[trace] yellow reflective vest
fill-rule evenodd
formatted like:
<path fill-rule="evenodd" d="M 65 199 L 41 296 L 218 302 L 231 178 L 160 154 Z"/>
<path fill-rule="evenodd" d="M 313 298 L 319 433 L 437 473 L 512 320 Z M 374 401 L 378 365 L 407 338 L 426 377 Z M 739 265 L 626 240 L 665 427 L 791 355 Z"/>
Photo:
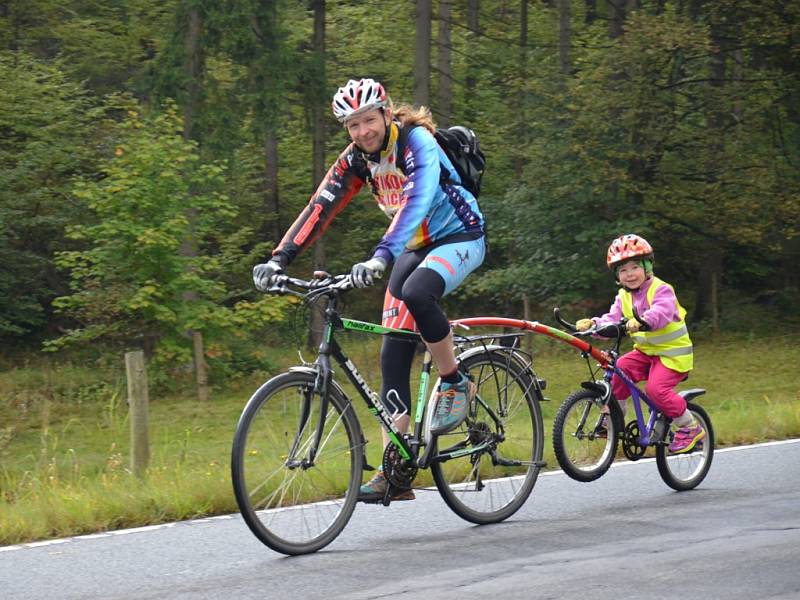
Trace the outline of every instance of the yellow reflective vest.
<path fill-rule="evenodd" d="M 677 295 L 676 300 L 680 320 L 676 322 L 671 322 L 661 329 L 645 332 L 641 331 L 631 335 L 635 348 L 645 354 L 658 356 L 664 365 L 678 372 L 687 372 L 693 369 L 693 352 L 692 343 L 684 320 L 686 311 L 677 300 Z M 627 319 L 633 318 L 633 301 L 632 294 L 624 289 L 620 289 L 618 296 L 620 300 L 623 316 Z M 675 293 L 671 285 L 654 276 L 646 295 L 648 309 L 651 305 L 656 292 L 661 286 L 666 286 Z"/>

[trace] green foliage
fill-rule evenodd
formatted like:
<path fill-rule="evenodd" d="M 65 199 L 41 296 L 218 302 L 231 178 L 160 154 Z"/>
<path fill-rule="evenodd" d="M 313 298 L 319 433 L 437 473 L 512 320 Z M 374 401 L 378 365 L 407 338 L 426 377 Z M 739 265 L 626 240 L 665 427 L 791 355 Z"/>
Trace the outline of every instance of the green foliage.
<path fill-rule="evenodd" d="M 95 122 L 99 114 L 81 85 L 69 80 L 58 63 L 46 63 L 20 51 L 0 53 L 0 146 L 0 262 L 4 266 L 0 271 L 0 336 L 24 336 L 41 328 L 46 323 L 49 300 L 64 289 L 53 270 L 52 253 L 68 246 L 63 236 L 63 228 L 68 223 L 81 220 L 85 213 L 68 195 L 70 179 L 74 174 L 91 172 L 95 158 L 92 143 L 98 129 Z"/>
<path fill-rule="evenodd" d="M 0 19 L 0 48 L 13 51 L 21 50 L 42 60 L 60 58 L 63 70 L 75 81 L 83 82 L 87 88 L 103 94 L 137 88 L 144 68 L 157 54 L 168 17 L 174 10 L 174 1 L 153 3 L 148 0 L 128 0 L 123 3 L 113 0 L 76 0 L 66 3 L 49 0 L 11 0 L 5 3 Z"/>
<path fill-rule="evenodd" d="M 166 341 L 161 328 L 201 323 L 211 337 L 212 353 L 234 364 L 229 348 L 240 343 L 235 303 L 254 301 L 249 269 L 270 254 L 275 229 L 285 231 L 317 186 L 311 175 L 312 107 L 327 107 L 332 91 L 350 77 L 373 76 L 384 82 L 397 103 L 413 99 L 414 5 L 387 1 L 326 2 L 325 61 L 312 54 L 312 4 L 242 0 L 177 2 L 82 0 L 65 7 L 50 0 L 10 1 L 0 16 L 2 61 L 0 257 L 8 267 L 0 276 L 0 335 L 32 340 L 65 326 L 87 338 L 129 335 L 114 332 L 118 313 L 141 321 L 141 336 L 161 339 L 162 352 L 184 357 L 185 340 Z M 691 300 L 711 247 L 722 253 L 722 289 L 757 295 L 776 309 L 797 313 L 790 291 L 797 289 L 800 183 L 800 8 L 780 1 L 660 2 L 645 0 L 627 12 L 621 37 L 609 38 L 609 3 L 597 3 L 597 19 L 587 19 L 585 3 L 573 3 L 568 69 L 561 71 L 557 10 L 552 3 L 528 3 L 527 46 L 520 47 L 520 0 L 481 0 L 477 32 L 467 29 L 467 4 L 454 3 L 451 20 L 452 122 L 470 124 L 478 133 L 489 160 L 481 206 L 487 216 L 491 251 L 485 265 L 448 299 L 448 312 L 519 312 L 525 296 L 539 315 L 555 303 L 605 304 L 614 291 L 603 265 L 608 240 L 630 230 L 646 235 L 657 247 L 657 269 Z M 69 193 L 76 174 L 93 193 L 110 183 L 92 181 L 98 157 L 119 146 L 118 131 L 92 107 L 104 105 L 99 95 L 134 90 L 144 113 L 175 97 L 177 113 L 190 120 L 197 158 L 173 169 L 183 177 L 187 164 L 200 180 L 184 179 L 183 188 L 163 188 L 201 198 L 226 197 L 229 208 L 198 236 L 200 265 L 165 260 L 158 275 L 177 283 L 168 290 L 159 278 L 96 288 L 90 264 L 62 253 L 71 270 L 53 270 L 55 252 L 84 251 L 91 240 L 68 237 L 105 219 Z M 329 271 L 344 271 L 374 246 L 387 224 L 366 193 L 341 214 L 326 233 Z M 154 264 L 171 251 L 189 225 L 179 210 L 150 232 L 136 232 Z M 262 299 L 243 320 L 253 325 L 286 317 L 281 302 Z M 78 297 L 129 298 L 129 303 L 93 319 Z M 327 160 L 331 163 L 348 141 L 340 125 L 328 118 L 325 134 Z M 69 297 L 79 304 L 68 313 L 52 314 L 51 298 L 68 293 L 68 275 L 84 286 Z M 271 167 L 277 167 L 278 210 L 265 209 Z M 184 293 L 196 293 L 208 305 L 184 308 L 172 303 Z M 356 311 L 379 305 L 379 292 L 352 300 Z M 187 45 L 191 15 L 197 16 L 196 52 L 190 57 Z M 277 134 L 277 166 L 264 148 L 266 138 Z M 307 274 L 313 259 L 309 251 L 292 268 Z M 438 25 L 434 21 L 431 63 L 436 65 Z M 120 120 L 126 112 L 105 106 L 103 114 Z M 139 133 L 157 127 L 149 117 L 140 120 Z M 121 260 L 118 270 L 129 267 L 121 251 L 105 261 Z M 431 82 L 434 102 L 440 77 L 434 68 Z M 192 56 L 199 61 L 197 71 L 188 68 Z M 126 233 L 123 223 L 108 229 Z"/>
<path fill-rule="evenodd" d="M 95 216 L 90 222 L 72 225 L 67 232 L 70 238 L 86 245 L 84 249 L 60 252 L 57 256 L 59 266 L 70 271 L 73 294 L 57 298 L 54 306 L 72 317 L 79 325 L 46 345 L 56 349 L 68 343 L 103 340 L 130 345 L 139 342 L 156 357 L 156 364 L 180 364 L 190 357 L 185 332 L 192 329 L 212 333 L 232 328 L 260 325 L 280 316 L 280 304 L 240 303 L 232 310 L 220 304 L 227 290 L 213 275 L 221 268 L 214 248 L 218 246 L 218 237 L 236 214 L 221 187 L 224 177 L 224 165 L 199 161 L 195 144 L 183 139 L 180 118 L 173 105 L 167 105 L 165 112 L 142 116 L 132 104 L 124 121 L 119 125 L 113 155 L 105 161 L 102 180 L 77 180 L 72 194 Z"/>

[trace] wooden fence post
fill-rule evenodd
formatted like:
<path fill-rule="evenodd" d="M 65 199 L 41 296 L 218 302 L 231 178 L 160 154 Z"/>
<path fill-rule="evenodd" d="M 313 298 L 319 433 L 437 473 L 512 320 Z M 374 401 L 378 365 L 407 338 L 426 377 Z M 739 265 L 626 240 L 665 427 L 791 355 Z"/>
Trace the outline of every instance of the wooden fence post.
<path fill-rule="evenodd" d="M 142 477 L 146 472 L 149 461 L 149 418 L 148 413 L 149 401 L 147 377 L 143 351 L 133 351 L 125 354 L 128 392 L 128 400 L 131 430 L 131 468 L 135 475 Z"/>

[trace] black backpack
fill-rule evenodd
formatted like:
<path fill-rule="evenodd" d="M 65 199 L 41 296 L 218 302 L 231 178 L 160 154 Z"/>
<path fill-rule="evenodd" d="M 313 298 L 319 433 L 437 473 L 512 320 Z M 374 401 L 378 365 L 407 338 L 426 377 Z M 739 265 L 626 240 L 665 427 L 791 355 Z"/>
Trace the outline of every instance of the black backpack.
<path fill-rule="evenodd" d="M 440 128 L 436 130 L 434 137 L 453 165 L 461 180 L 461 185 L 469 191 L 477 198 L 480 192 L 481 179 L 484 172 L 486 163 L 485 156 L 480 147 L 476 134 L 469 128 L 462 126 L 455 126 L 447 128 Z M 402 155 L 409 133 L 416 125 L 401 128 L 397 144 L 398 165 L 402 168 Z M 440 180 L 440 184 L 455 183 L 447 168 L 441 165 L 442 174 Z"/>

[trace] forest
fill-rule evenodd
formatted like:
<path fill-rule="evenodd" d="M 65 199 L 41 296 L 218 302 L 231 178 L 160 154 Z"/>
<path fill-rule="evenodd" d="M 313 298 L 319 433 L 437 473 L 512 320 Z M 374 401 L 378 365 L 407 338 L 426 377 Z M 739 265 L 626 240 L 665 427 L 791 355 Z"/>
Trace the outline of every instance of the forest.
<path fill-rule="evenodd" d="M 483 313 L 548 320 L 553 306 L 570 306 L 578 316 L 606 309 L 616 290 L 604 258 L 611 239 L 635 231 L 655 247 L 656 272 L 675 287 L 697 330 L 757 329 L 765 314 L 796 327 L 800 314 L 800 35 L 800 0 L 85 0 L 1 0 L 0 17 L 0 335 L 4 368 L 28 353 L 112 352 L 142 347 L 163 383 L 190 369 L 202 386 L 259 366 L 261 345 L 285 343 L 295 312 L 288 299 L 258 294 L 252 286 L 251 267 L 264 261 L 348 140 L 329 110 L 332 94 L 350 78 L 371 77 L 383 83 L 394 101 L 430 107 L 439 126 L 465 124 L 476 132 L 488 160 L 479 203 L 487 218 L 490 249 L 487 261 L 447 303 L 452 317 Z M 311 250 L 292 265 L 292 272 L 305 277 L 315 268 L 344 273 L 376 244 L 388 224 L 368 194 L 362 191 Z M 382 294 L 378 287 L 348 298 L 352 311 L 377 320 Z"/>

